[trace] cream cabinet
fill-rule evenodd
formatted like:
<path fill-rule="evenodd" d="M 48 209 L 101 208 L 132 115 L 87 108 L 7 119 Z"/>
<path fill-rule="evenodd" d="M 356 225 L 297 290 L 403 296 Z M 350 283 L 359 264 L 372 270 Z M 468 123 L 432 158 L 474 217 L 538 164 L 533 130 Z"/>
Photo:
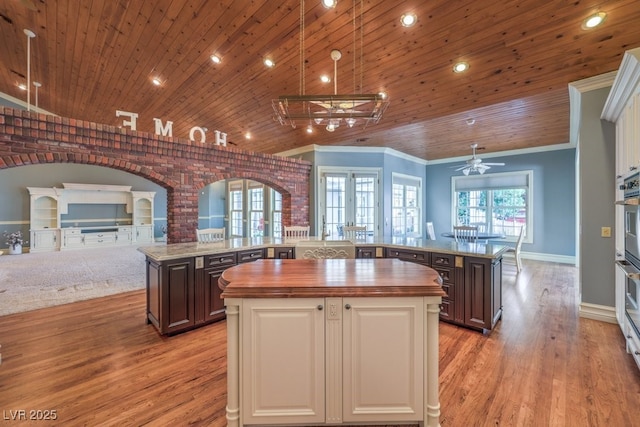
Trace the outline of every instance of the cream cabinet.
<path fill-rule="evenodd" d="M 626 52 L 623 59 L 604 107 L 601 117 L 616 124 L 616 177 L 623 177 L 640 167 L 640 47 Z"/>
<path fill-rule="evenodd" d="M 241 425 L 326 424 L 355 423 L 404 423 L 419 422 L 425 419 L 425 302 L 424 297 L 326 297 L 328 298 L 244 299 L 240 304 L 240 331 Z"/>
<path fill-rule="evenodd" d="M 36 252 L 99 247 L 114 245 L 129 245 L 135 243 L 153 243 L 154 202 L 155 192 L 131 191 L 131 186 L 63 183 L 63 188 L 49 188 L 27 187 L 30 194 L 30 231 L 31 251 Z M 70 206 L 93 205 L 125 206 L 120 218 L 111 216 L 97 218 L 93 216 L 76 219 Z"/>
<path fill-rule="evenodd" d="M 59 216 L 58 203 L 60 190 L 55 188 L 44 188 L 28 187 L 30 198 L 30 252 L 40 252 L 53 251 L 58 249 L 60 245 Z"/>

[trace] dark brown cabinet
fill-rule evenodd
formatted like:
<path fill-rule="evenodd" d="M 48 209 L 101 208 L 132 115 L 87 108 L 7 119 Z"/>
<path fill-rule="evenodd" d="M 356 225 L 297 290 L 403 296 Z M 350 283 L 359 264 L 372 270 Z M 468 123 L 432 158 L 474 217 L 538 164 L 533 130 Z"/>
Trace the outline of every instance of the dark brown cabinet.
<path fill-rule="evenodd" d="M 202 299 L 197 297 L 196 301 L 201 301 L 203 302 L 196 305 L 201 312 L 197 322 L 198 325 L 208 323 L 225 318 L 225 311 L 224 302 L 220 296 L 222 292 L 218 286 L 218 280 L 224 270 L 232 266 L 236 265 L 236 253 L 225 253 L 220 254 L 204 256 L 204 269 L 196 269 L 196 275 L 203 278 L 197 282 L 202 283 L 203 287 L 202 291 L 197 292 L 197 296 L 202 296 Z"/>
<path fill-rule="evenodd" d="M 431 265 L 431 261 L 430 252 L 420 251 L 415 251 L 403 249 L 398 249 L 386 248 L 386 258 L 397 258 L 406 261 L 414 262 L 429 266 Z"/>
<path fill-rule="evenodd" d="M 252 250 L 241 251 L 237 253 L 237 262 L 242 263 L 249 262 L 264 258 L 264 249 L 256 249 Z"/>
<path fill-rule="evenodd" d="M 170 335 L 205 325 L 225 318 L 225 310 L 224 301 L 220 296 L 222 292 L 218 285 L 218 280 L 225 269 L 241 263 L 254 261 L 263 258 L 265 254 L 264 249 L 253 249 L 243 251 L 214 254 L 157 262 L 147 258 L 147 319 L 158 329 L 160 333 Z"/>
<path fill-rule="evenodd" d="M 384 248 L 380 247 L 374 247 L 369 246 L 365 247 L 356 247 L 356 258 L 365 259 L 369 259 L 382 258 L 384 253 Z"/>
<path fill-rule="evenodd" d="M 294 247 L 276 247 L 271 249 L 273 249 L 273 258 L 276 259 L 294 259 L 295 257 Z"/>
<path fill-rule="evenodd" d="M 195 310 L 194 297 L 195 291 L 194 258 L 183 258 L 158 263 L 151 261 L 147 261 L 147 320 L 163 333 L 170 334 L 191 328 L 195 325 Z"/>
<path fill-rule="evenodd" d="M 442 280 L 442 285 L 443 289 L 448 295 L 442 299 L 440 317 L 443 320 L 456 321 L 461 320 L 456 318 L 456 283 L 460 283 L 462 281 L 456 279 L 456 275 L 460 275 L 460 272 L 456 270 L 455 265 L 456 256 L 449 254 L 431 253 L 431 260 L 432 262 L 431 267 L 437 271 Z M 463 257 L 457 257 L 461 259 Z"/>
<path fill-rule="evenodd" d="M 492 260 L 480 258 L 465 258 L 465 262 L 464 273 L 465 277 L 464 298 L 464 324 L 470 327 L 483 330 L 491 330 L 500 318 L 502 313 L 502 285 L 501 281 L 502 273 L 502 259 Z"/>
<path fill-rule="evenodd" d="M 442 286 L 447 295 L 443 297 L 440 309 L 440 319 L 449 322 L 485 332 L 491 330 L 500 318 L 502 311 L 502 259 L 478 258 L 451 254 L 394 249 L 386 248 L 386 258 L 396 258 L 407 261 L 419 263 L 430 266 L 437 271 L 442 280 Z"/>

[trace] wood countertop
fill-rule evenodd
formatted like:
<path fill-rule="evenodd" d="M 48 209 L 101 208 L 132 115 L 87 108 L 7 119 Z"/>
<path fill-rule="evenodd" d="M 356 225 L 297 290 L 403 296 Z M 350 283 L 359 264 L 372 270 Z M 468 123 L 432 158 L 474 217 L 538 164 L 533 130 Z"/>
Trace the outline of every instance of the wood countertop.
<path fill-rule="evenodd" d="M 143 246 L 137 249 L 153 260 L 158 262 L 186 257 L 210 255 L 214 254 L 272 247 L 294 247 L 301 239 L 290 239 L 264 237 L 260 238 L 238 238 L 228 239 L 220 242 L 202 243 L 195 242 L 172 244 L 157 244 L 149 246 Z M 356 247 L 382 247 L 402 250 L 405 249 L 493 259 L 499 258 L 508 250 L 509 246 L 487 243 L 457 243 L 449 239 L 443 240 L 430 240 L 414 238 L 386 238 L 368 237 L 364 239 L 356 239 L 352 241 Z M 321 241 L 320 237 L 310 237 L 304 240 Z M 332 242 L 331 238 L 327 242 Z"/>
<path fill-rule="evenodd" d="M 222 298 L 232 298 L 357 297 L 446 296 L 441 286 L 442 280 L 436 271 L 425 266 L 393 259 L 263 259 L 257 261 L 238 265 L 225 270 L 219 280 L 219 287 L 223 290 Z"/>

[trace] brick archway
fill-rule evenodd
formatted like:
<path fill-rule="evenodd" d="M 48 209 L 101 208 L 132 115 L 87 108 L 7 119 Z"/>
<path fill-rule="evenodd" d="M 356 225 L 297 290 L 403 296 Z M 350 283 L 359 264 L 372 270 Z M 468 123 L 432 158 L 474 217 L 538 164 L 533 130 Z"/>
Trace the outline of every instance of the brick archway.
<path fill-rule="evenodd" d="M 272 187 L 283 194 L 283 224 L 309 225 L 309 178 L 311 164 L 305 161 L 258 153 L 252 153 L 234 148 L 209 145 L 178 138 L 163 137 L 148 133 L 131 131 L 85 121 L 51 116 L 6 108 L 0 108 L 0 170 L 19 166 L 50 163 L 74 163 L 101 166 L 125 171 L 149 180 L 167 189 L 167 217 L 169 228 L 168 242 L 175 243 L 194 241 L 198 220 L 198 191 L 209 183 L 230 178 L 242 178 L 256 180 Z"/>

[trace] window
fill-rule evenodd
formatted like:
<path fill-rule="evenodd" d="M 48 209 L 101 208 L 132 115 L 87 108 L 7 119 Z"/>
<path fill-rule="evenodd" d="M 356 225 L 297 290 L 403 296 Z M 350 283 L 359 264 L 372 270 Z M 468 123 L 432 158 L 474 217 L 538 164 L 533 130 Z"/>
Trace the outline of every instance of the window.
<path fill-rule="evenodd" d="M 272 237 L 282 237 L 282 194 L 272 189 L 271 192 L 271 196 L 272 206 L 271 210 L 272 216 Z"/>
<path fill-rule="evenodd" d="M 229 207 L 230 229 L 231 237 L 244 237 L 243 226 L 243 181 L 234 181 L 229 183 Z"/>
<path fill-rule="evenodd" d="M 260 237 L 264 236 L 265 229 L 264 218 L 264 186 L 258 182 L 250 181 L 248 183 L 249 217 L 250 221 L 249 237 Z"/>
<path fill-rule="evenodd" d="M 420 196 L 421 182 L 420 178 L 394 173 L 392 187 L 392 235 L 395 237 L 417 237 L 421 235 L 421 200 Z"/>
<path fill-rule="evenodd" d="M 504 234 L 508 240 L 516 240 L 522 226 L 526 226 L 525 239 L 531 235 L 531 194 L 532 170 L 512 173 L 499 173 L 474 177 L 453 177 L 454 196 L 453 201 L 453 224 L 477 225 L 481 232 Z"/>
<path fill-rule="evenodd" d="M 320 218 L 318 235 L 320 234 L 323 221 L 330 236 L 339 237 L 343 235 L 342 226 L 349 225 L 366 226 L 369 235 L 377 235 L 379 212 L 379 187 L 378 170 L 373 171 L 369 169 L 351 170 L 337 169 L 325 170 L 319 169 L 320 185 L 319 193 L 321 197 L 319 203 L 319 210 Z"/>

